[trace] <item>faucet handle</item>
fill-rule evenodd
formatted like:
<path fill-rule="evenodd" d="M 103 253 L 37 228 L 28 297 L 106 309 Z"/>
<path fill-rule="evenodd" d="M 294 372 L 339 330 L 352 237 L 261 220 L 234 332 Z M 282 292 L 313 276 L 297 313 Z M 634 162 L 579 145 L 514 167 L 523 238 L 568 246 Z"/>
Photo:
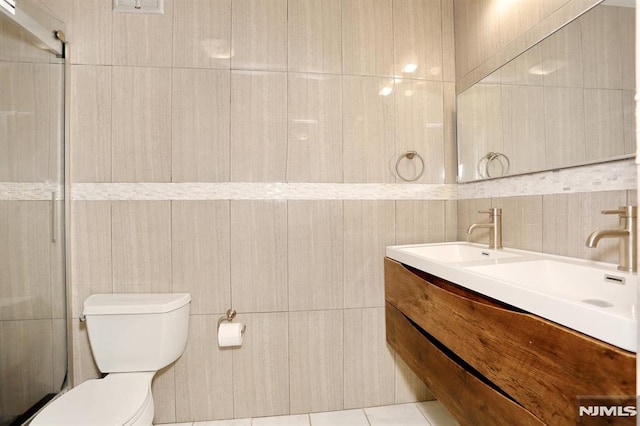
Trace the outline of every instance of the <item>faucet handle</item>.
<path fill-rule="evenodd" d="M 637 206 L 620 206 L 619 209 L 615 210 L 602 210 L 601 213 L 606 215 L 607 214 L 616 214 L 620 216 L 621 217 L 637 217 Z"/>

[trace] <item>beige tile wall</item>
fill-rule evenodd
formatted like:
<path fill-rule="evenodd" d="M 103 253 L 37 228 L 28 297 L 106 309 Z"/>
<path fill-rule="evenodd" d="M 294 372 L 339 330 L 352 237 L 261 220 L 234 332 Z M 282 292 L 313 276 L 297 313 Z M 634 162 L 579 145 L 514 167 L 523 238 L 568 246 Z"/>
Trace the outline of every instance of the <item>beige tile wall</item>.
<path fill-rule="evenodd" d="M 73 46 L 74 82 L 73 133 L 79 149 L 74 152 L 76 182 L 203 181 L 378 182 L 397 181 L 389 162 L 407 149 L 418 150 L 433 165 L 419 182 L 428 183 L 454 182 L 455 170 L 443 157 L 453 142 L 453 1 L 413 0 L 386 2 L 360 0 L 326 1 L 173 1 L 166 5 L 166 14 L 157 16 L 114 14 L 107 0 L 92 0 L 77 6 L 74 0 L 50 0 L 51 7 L 68 21 L 68 38 L 83 40 Z M 404 72 L 407 63 L 417 65 L 415 72 Z M 387 96 L 379 96 L 384 86 L 394 90 Z"/>
<path fill-rule="evenodd" d="M 390 183 L 395 181 L 395 175 L 389 162 L 394 156 L 395 148 L 393 143 L 395 123 L 393 97 L 379 95 L 384 90 L 392 88 L 389 79 L 375 77 L 343 76 L 343 102 L 344 106 L 343 121 L 343 165 L 344 181 L 357 183 L 376 182 Z"/>
<path fill-rule="evenodd" d="M 49 0 L 50 6 L 69 23 L 67 37 L 74 42 L 72 118 L 74 182 L 259 182 L 396 183 L 395 158 L 405 150 L 418 150 L 429 166 L 418 183 L 453 183 L 455 179 L 453 0 L 274 0 L 168 0 L 165 15 L 151 16 L 112 14 L 109 0 Z M 425 399 L 432 396 L 385 343 L 382 259 L 386 245 L 455 237 L 455 201 L 309 201 L 201 201 L 195 200 L 74 202 L 72 251 L 76 255 L 73 317 L 78 318 L 84 298 L 94 292 L 187 291 L 193 295 L 188 349 L 176 364 L 159 373 L 154 383 L 157 422 L 207 420 L 329 410 Z M 215 340 L 216 319 L 232 305 L 248 328 L 242 348 L 219 350 Z M 97 375 L 83 326 L 74 319 L 75 383 Z M 413 72 L 404 69 L 408 63 L 418 66 Z M 416 164 L 401 164 L 408 173 Z"/>
<path fill-rule="evenodd" d="M 267 2 L 259 0 L 233 0 L 232 4 L 231 21 L 231 68 L 236 69 L 253 69 L 283 71 L 287 70 L 287 42 L 288 38 L 287 23 L 287 0 L 274 0 Z"/>
<path fill-rule="evenodd" d="M 70 251 L 73 261 L 70 273 L 73 278 L 73 284 L 71 312 L 77 317 L 82 310 L 82 304 L 89 295 L 96 293 L 113 293 L 112 262 L 112 243 L 111 202 L 87 202 L 85 203 L 74 203 L 70 226 L 73 231 L 70 243 Z"/>
<path fill-rule="evenodd" d="M 393 0 L 342 0 L 342 49 L 343 71 L 346 74 L 378 76 L 393 76 L 394 69 L 393 28 Z"/>
<path fill-rule="evenodd" d="M 346 400 L 349 390 L 344 382 L 345 372 L 351 370 L 345 359 L 349 352 L 349 348 L 345 347 L 347 338 L 347 329 L 350 323 L 347 317 L 347 311 L 335 310 L 319 310 L 315 311 L 295 312 L 289 313 L 289 344 L 290 408 L 291 413 L 305 413 L 309 412 L 339 410 L 345 408 Z M 393 375 L 393 367 L 386 370 Z M 348 378 L 353 379 L 353 374 L 347 374 Z"/>
<path fill-rule="evenodd" d="M 167 181 L 171 178 L 171 91 L 168 82 L 171 78 L 171 70 L 167 68 L 145 67 L 113 66 L 112 71 L 112 145 L 111 150 L 112 182 Z M 92 96 L 90 92 L 84 92 L 83 96 Z"/>
<path fill-rule="evenodd" d="M 171 151 L 172 181 L 177 182 L 217 182 L 229 180 L 230 110 L 231 83 L 229 71 L 223 70 L 196 69 L 173 69 L 171 89 Z"/>
<path fill-rule="evenodd" d="M 287 78 L 286 73 L 254 71 L 232 71 L 231 82 L 232 87 L 231 104 L 231 134 L 230 165 L 232 181 L 263 181 L 270 182 L 284 181 L 286 173 L 287 131 Z"/>
<path fill-rule="evenodd" d="M 339 75 L 290 73 L 288 79 L 288 105 L 289 117 L 288 124 L 287 163 L 286 167 L 287 173 L 286 180 L 290 182 L 343 182 L 343 137 L 342 80 Z"/>
<path fill-rule="evenodd" d="M 385 336 L 384 307 L 349 309 L 344 312 L 344 358 L 345 370 L 350 373 L 344 380 L 344 408 L 355 408 L 365 406 L 385 405 L 394 402 L 394 360 L 392 350 L 387 346 Z M 368 389 L 368 392 L 361 392 L 361 389 Z"/>
<path fill-rule="evenodd" d="M 391 201 L 349 201 L 344 203 L 344 308 L 380 307 L 384 305 L 384 288 L 378 284 L 384 280 L 384 267 L 378 260 L 384 256 L 386 246 L 393 245 L 396 239 L 395 203 Z"/>
<path fill-rule="evenodd" d="M 289 335 L 289 314 L 285 312 L 276 313 L 254 313 L 242 315 L 238 315 L 238 321 L 245 323 L 252 334 L 251 339 L 247 333 L 241 350 L 232 350 L 233 370 L 233 395 L 234 417 L 238 418 L 275 415 L 290 412 L 290 367 L 289 354 L 291 342 Z M 178 417 L 178 421 L 185 420 Z M 213 418 L 219 418 L 218 414 Z"/>
<path fill-rule="evenodd" d="M 394 75 L 402 75 L 405 64 L 420 64 L 414 75 L 416 77 L 432 80 L 444 80 L 443 50 L 445 47 L 442 41 L 445 37 L 451 37 L 450 28 L 445 32 L 441 18 L 443 14 L 441 1 L 435 0 L 423 1 L 409 0 L 395 0 L 393 4 L 393 29 L 394 51 Z M 452 6 L 452 2 L 445 2 L 448 6 Z M 424 39 L 432 42 L 424 43 Z"/>
<path fill-rule="evenodd" d="M 233 395 L 230 391 L 234 386 L 232 351 L 217 349 L 216 338 L 217 317 L 211 315 L 192 315 L 190 319 L 188 340 L 190 344 L 182 356 L 175 365 L 175 418 L 201 419 L 228 418 L 233 417 Z"/>
<path fill-rule="evenodd" d="M 288 52 L 289 70 L 299 72 L 329 73 L 338 74 L 342 72 L 342 39 L 341 34 L 342 0 L 288 0 Z"/>
<path fill-rule="evenodd" d="M 238 272 L 232 269 L 230 246 L 231 248 L 230 213 L 228 201 L 184 201 L 171 203 L 171 256 L 172 292 L 190 292 L 192 296 L 191 312 L 195 314 L 213 314 L 226 311 L 231 302 L 231 276 L 236 276 Z"/>
<path fill-rule="evenodd" d="M 230 258 L 232 299 L 236 309 L 242 312 L 258 312 L 287 311 L 289 304 L 288 278 L 287 201 L 232 201 L 230 213 L 231 221 L 231 254 Z"/>
<path fill-rule="evenodd" d="M 171 258 L 172 229 L 171 224 L 171 203 L 162 201 L 148 201 L 144 202 L 126 201 L 112 202 L 112 223 L 111 230 L 113 291 L 117 293 L 154 292 L 168 292 L 172 289 Z"/>
<path fill-rule="evenodd" d="M 74 144 L 74 148 L 71 154 L 71 161 L 75 164 L 83 164 L 82 168 L 73 168 L 73 178 L 77 181 L 110 182 L 112 174 L 111 165 L 111 154 L 112 83 L 112 67 L 104 67 L 77 65 L 73 67 L 74 71 L 71 75 L 71 96 L 74 101 L 75 106 L 72 110 L 72 115 L 70 119 L 73 124 L 70 137 L 74 140 L 83 140 L 82 144 Z"/>
<path fill-rule="evenodd" d="M 230 36 L 231 32 L 231 0 L 178 0 L 174 8 L 173 33 L 173 44 L 180 47 L 173 50 L 173 67 L 208 68 L 229 69 L 231 54 Z"/>
<path fill-rule="evenodd" d="M 456 78 L 458 79 L 468 73 L 498 51 L 501 45 L 500 38 L 500 26 L 496 16 L 491 12 L 492 4 L 498 2 L 493 0 L 458 0 L 454 3 L 456 59 Z M 540 0 L 526 0 L 532 4 Z"/>
<path fill-rule="evenodd" d="M 289 310 L 339 309 L 344 307 L 343 290 L 343 268 L 344 246 L 343 240 L 344 230 L 342 201 L 289 201 L 288 206 L 288 261 L 289 291 Z"/>

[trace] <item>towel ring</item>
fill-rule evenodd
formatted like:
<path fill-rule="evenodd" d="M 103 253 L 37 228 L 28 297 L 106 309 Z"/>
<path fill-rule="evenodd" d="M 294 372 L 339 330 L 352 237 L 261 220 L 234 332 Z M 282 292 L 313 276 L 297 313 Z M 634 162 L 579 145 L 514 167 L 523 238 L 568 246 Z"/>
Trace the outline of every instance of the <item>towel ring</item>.
<path fill-rule="evenodd" d="M 499 177 L 507 175 L 509 171 L 510 167 L 510 161 L 508 157 L 504 154 L 497 152 L 489 152 L 479 159 L 478 166 L 478 173 L 482 178 L 486 178 Z M 493 161 L 498 161 L 501 167 L 499 176 L 492 176 L 489 167 Z"/>
<path fill-rule="evenodd" d="M 396 162 L 395 167 L 396 172 L 398 176 L 404 181 L 409 182 L 413 182 L 419 179 L 423 174 L 425 170 L 425 163 L 421 155 L 414 151 L 407 151 L 399 156 Z M 418 158 L 421 164 L 420 169 L 416 176 L 410 178 L 406 178 L 400 173 L 399 169 L 399 165 L 401 161 L 405 156 L 408 160 L 412 160 L 416 157 Z"/>

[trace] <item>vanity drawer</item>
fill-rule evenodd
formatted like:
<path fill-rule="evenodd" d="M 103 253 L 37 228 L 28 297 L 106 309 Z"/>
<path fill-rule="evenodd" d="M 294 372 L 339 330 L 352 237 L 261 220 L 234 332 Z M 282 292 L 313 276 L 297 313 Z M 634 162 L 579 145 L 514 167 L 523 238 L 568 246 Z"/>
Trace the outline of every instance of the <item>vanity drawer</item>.
<path fill-rule="evenodd" d="M 635 395 L 635 354 L 620 349 L 533 315 L 518 310 L 435 277 L 409 268 L 393 260 L 385 258 L 385 283 L 386 301 L 440 343 L 454 353 L 486 379 L 546 424 L 576 424 L 579 419 L 577 397 L 589 395 L 626 396 Z"/>
<path fill-rule="evenodd" d="M 433 342 L 424 336 L 398 309 L 386 302 L 386 325 L 388 342 L 407 364 L 428 387 L 434 395 L 452 414 L 463 425 L 509 425 L 543 425 L 543 423 L 527 410 L 492 388 L 459 364 Z"/>

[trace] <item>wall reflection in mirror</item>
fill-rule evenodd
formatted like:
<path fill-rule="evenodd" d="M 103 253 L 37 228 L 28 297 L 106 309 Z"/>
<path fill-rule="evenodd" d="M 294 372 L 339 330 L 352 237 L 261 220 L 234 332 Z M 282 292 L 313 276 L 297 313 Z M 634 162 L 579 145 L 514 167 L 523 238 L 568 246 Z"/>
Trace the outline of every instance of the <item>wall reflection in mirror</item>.
<path fill-rule="evenodd" d="M 458 163 L 458 177 L 461 182 L 588 164 L 633 155 L 635 148 L 634 111 L 635 70 L 635 12 L 632 0 L 604 1 L 457 96 Z"/>

